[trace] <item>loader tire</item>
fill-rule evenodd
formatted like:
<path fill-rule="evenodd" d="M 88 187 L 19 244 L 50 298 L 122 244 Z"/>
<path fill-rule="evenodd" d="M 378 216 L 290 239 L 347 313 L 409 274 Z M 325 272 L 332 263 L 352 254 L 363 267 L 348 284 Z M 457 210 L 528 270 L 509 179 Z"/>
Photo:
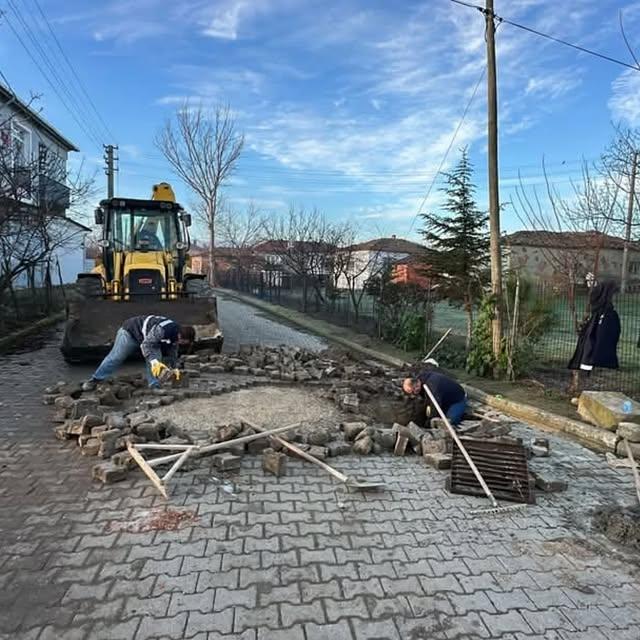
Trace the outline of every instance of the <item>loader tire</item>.
<path fill-rule="evenodd" d="M 76 292 L 83 298 L 92 298 L 102 296 L 103 292 L 102 284 L 100 279 L 92 277 L 80 278 L 76 281 Z"/>
<path fill-rule="evenodd" d="M 202 279 L 190 278 L 192 279 L 187 280 L 185 286 L 185 290 L 188 294 L 198 298 L 209 298 L 213 296 L 213 292 L 210 286 L 206 280 Z"/>

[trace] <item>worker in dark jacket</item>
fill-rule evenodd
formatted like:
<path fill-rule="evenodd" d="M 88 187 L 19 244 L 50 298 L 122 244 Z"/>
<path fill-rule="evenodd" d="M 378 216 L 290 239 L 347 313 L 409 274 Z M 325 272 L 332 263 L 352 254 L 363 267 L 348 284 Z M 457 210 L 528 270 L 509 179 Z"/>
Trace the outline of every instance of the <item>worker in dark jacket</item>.
<path fill-rule="evenodd" d="M 426 402 L 426 418 L 439 416 L 435 407 L 433 407 L 423 387 L 426 384 L 450 422 L 454 425 L 460 424 L 467 407 L 467 397 L 464 388 L 457 382 L 442 372 L 435 361 L 431 360 L 426 368 L 421 371 L 415 378 L 406 378 L 403 383 L 403 391 L 410 395 L 423 397 Z"/>
<path fill-rule="evenodd" d="M 613 296 L 618 290 L 617 284 L 612 281 L 605 281 L 594 286 L 590 295 L 590 316 L 579 332 L 578 340 L 575 352 L 569 363 L 568 368 L 575 370 L 590 371 L 595 367 L 618 369 L 617 345 L 620 337 L 621 329 L 620 319 L 613 305 Z"/>
<path fill-rule="evenodd" d="M 159 387 L 160 378 L 174 370 L 175 377 L 179 378 L 179 373 L 176 369 L 179 346 L 192 344 L 195 338 L 194 328 L 190 326 L 181 326 L 173 320 L 162 316 L 150 315 L 146 316 L 137 316 L 127 319 L 118 331 L 112 348 L 89 380 L 82 385 L 84 391 L 94 390 L 98 383 L 112 376 L 117 369 L 132 355 L 139 349 L 146 362 L 146 374 L 150 387 Z"/>

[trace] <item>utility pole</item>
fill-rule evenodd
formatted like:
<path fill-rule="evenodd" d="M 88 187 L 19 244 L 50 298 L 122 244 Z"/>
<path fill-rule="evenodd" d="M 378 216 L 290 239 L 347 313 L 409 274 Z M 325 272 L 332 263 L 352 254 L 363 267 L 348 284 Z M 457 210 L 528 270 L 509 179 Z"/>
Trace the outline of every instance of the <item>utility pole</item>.
<path fill-rule="evenodd" d="M 114 197 L 114 177 L 117 170 L 115 163 L 117 159 L 114 154 L 115 146 L 110 144 L 111 145 L 105 145 L 105 173 L 107 177 L 107 198 L 109 199 Z"/>
<path fill-rule="evenodd" d="M 489 202 L 490 249 L 491 283 L 492 293 L 495 300 L 494 318 L 492 324 L 493 352 L 496 359 L 500 356 L 502 336 L 502 271 L 500 241 L 500 213 L 498 171 L 498 119 L 497 96 L 496 56 L 495 47 L 495 23 L 494 4 L 493 0 L 486 0 L 485 15 L 486 27 L 488 99 L 488 180 Z"/>
<path fill-rule="evenodd" d="M 628 271 L 629 249 L 631 238 L 631 234 L 633 219 L 635 192 L 635 186 L 637 169 L 638 155 L 638 151 L 634 151 L 632 155 L 632 164 L 630 181 L 629 198 L 625 232 L 625 238 L 623 250 L 621 280 L 621 285 L 620 289 L 621 293 L 625 293 L 627 288 L 628 278 Z"/>

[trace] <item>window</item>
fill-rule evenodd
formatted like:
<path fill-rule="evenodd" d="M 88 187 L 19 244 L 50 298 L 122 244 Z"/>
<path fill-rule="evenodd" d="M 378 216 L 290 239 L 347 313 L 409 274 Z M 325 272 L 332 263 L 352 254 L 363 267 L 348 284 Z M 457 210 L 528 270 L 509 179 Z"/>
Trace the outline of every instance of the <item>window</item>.
<path fill-rule="evenodd" d="M 31 131 L 14 120 L 11 121 L 11 144 L 13 152 L 13 160 L 16 166 L 25 166 L 31 159 Z"/>
<path fill-rule="evenodd" d="M 640 261 L 636 260 L 637 261 L 630 261 L 629 266 L 628 270 L 630 274 L 640 274 Z"/>

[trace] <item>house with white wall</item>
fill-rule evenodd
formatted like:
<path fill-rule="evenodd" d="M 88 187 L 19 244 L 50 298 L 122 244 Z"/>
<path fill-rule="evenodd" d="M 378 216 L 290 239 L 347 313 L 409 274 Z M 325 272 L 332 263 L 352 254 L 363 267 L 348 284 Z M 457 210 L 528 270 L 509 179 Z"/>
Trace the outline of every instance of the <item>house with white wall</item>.
<path fill-rule="evenodd" d="M 10 210 L 17 242 L 26 242 L 28 223 L 21 227 L 21 215 L 25 221 L 38 216 L 47 215 L 47 229 L 56 240 L 53 249 L 47 253 L 40 264 L 34 265 L 14 279 L 14 286 L 42 286 L 47 269 L 54 284 L 59 282 L 60 274 L 65 283 L 75 282 L 76 275 L 83 270 L 85 240 L 91 229 L 67 217 L 70 200 L 70 189 L 67 183 L 67 164 L 69 152 L 79 152 L 77 147 L 42 117 L 33 104 L 23 101 L 11 90 L 0 84 L 0 188 L 0 214 L 4 210 L 6 216 Z"/>
<path fill-rule="evenodd" d="M 343 273 L 338 274 L 337 283 L 337 289 L 362 289 L 374 277 L 378 276 L 386 265 L 395 263 L 411 257 L 424 255 L 426 250 L 424 246 L 405 239 L 398 238 L 394 235 L 390 237 L 377 238 L 343 248 L 342 252 L 346 257 L 346 269 L 348 277 Z"/>

